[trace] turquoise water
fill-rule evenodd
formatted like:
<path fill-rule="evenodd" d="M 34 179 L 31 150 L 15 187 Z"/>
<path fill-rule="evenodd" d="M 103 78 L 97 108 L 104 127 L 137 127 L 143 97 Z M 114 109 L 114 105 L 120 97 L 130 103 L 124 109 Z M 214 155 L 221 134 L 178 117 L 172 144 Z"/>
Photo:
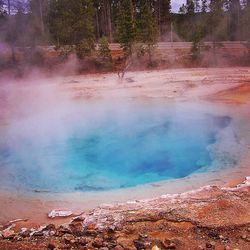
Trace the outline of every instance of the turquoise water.
<path fill-rule="evenodd" d="M 213 160 L 208 148 L 216 142 L 217 135 L 231 125 L 232 118 L 228 116 L 215 115 L 211 109 L 195 104 L 180 103 L 182 104 L 155 102 L 107 103 L 98 102 L 77 103 L 65 108 L 54 107 L 55 109 L 20 117 L 1 128 L 0 149 L 0 186 L 26 190 L 41 190 L 62 192 L 75 191 L 99 191 L 130 187 L 170 179 L 183 178 L 193 173 L 207 171 Z"/>

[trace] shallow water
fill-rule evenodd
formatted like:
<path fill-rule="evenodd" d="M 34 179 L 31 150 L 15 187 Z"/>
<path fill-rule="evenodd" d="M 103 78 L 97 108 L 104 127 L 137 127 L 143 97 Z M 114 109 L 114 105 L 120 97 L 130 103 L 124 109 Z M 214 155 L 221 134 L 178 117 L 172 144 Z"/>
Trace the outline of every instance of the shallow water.
<path fill-rule="evenodd" d="M 61 102 L 46 110 L 40 108 L 32 112 L 23 112 L 18 111 L 15 117 L 1 125 L 0 150 L 0 186 L 23 190 L 42 190 L 62 192 L 81 191 L 99 191 L 130 187 L 170 179 L 182 178 L 193 173 L 210 171 L 217 167 L 230 167 L 237 164 L 238 155 L 226 154 L 220 154 L 220 147 L 218 141 L 226 140 L 232 144 L 234 148 L 240 147 L 237 143 L 235 136 L 232 118 L 226 115 L 217 114 L 215 109 L 200 103 L 167 103 L 163 101 L 133 101 L 129 100 L 108 102 L 110 101 L 98 101 L 70 102 L 63 106 Z M 218 145 L 214 151 L 214 145 Z"/>

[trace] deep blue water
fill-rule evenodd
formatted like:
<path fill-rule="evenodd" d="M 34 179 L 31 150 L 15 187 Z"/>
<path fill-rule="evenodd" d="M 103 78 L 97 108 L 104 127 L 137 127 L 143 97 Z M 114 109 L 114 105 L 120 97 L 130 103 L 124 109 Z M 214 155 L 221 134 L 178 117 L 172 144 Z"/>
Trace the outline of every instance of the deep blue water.
<path fill-rule="evenodd" d="M 19 189 L 30 190 L 67 191 L 98 191 L 128 187 L 170 179 L 182 178 L 196 172 L 204 171 L 213 163 L 207 147 L 216 142 L 216 137 L 220 131 L 231 125 L 231 117 L 214 115 L 212 111 L 202 107 L 196 108 L 198 104 L 173 104 L 153 102 L 147 103 L 132 102 L 128 105 L 119 103 L 109 104 L 85 103 L 73 105 L 68 109 L 59 109 L 31 115 L 11 121 L 7 126 L 1 127 L 0 150 L 0 185 Z"/>

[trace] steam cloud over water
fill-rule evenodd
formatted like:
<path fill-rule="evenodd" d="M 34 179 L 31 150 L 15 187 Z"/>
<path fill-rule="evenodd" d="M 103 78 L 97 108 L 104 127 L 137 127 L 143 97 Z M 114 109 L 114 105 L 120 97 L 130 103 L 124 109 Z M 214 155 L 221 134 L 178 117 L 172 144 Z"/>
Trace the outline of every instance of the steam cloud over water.
<path fill-rule="evenodd" d="M 1 188 L 9 188 L 29 190 L 70 191 L 98 191 L 117 188 L 122 188 L 174 178 L 181 178 L 196 172 L 206 171 L 214 166 L 222 167 L 220 163 L 227 162 L 222 166 L 231 167 L 236 163 L 242 149 L 235 135 L 230 117 L 216 114 L 213 110 L 204 106 L 197 108 L 197 104 L 177 103 L 166 103 L 162 101 L 146 101 L 140 100 L 134 101 L 127 99 L 118 101 L 102 100 L 72 100 L 58 86 L 60 79 L 53 79 L 53 83 L 48 80 L 33 80 L 31 85 L 28 80 L 26 85 L 12 84 L 12 83 L 1 85 L 0 140 L 0 168 Z M 224 141 L 238 152 L 234 154 L 229 150 L 221 150 L 225 147 Z M 212 152 L 216 145 L 217 156 Z"/>

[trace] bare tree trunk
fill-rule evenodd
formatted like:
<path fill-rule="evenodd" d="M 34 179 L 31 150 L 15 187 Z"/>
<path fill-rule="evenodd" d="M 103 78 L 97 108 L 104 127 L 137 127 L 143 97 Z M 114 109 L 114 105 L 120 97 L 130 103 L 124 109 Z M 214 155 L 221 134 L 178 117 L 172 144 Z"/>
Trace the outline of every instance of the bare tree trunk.
<path fill-rule="evenodd" d="M 10 0 L 8 0 L 8 14 L 10 17 L 11 7 Z"/>
<path fill-rule="evenodd" d="M 108 38 L 108 41 L 111 42 L 112 42 L 113 38 L 112 40 L 112 32 L 111 15 L 111 10 L 110 1 L 108 0 L 104 0 L 103 12 L 104 16 L 105 25 L 104 29 L 105 27 L 105 33 Z"/>
<path fill-rule="evenodd" d="M 161 19 L 161 1 L 159 1 L 158 4 L 158 21 L 159 33 L 160 39 L 162 34 Z"/>
<path fill-rule="evenodd" d="M 113 41 L 112 30 L 111 15 L 111 7 L 110 2 L 111 1 L 107 0 L 107 6 L 106 4 L 107 12 L 107 18 L 108 34 L 109 42 L 111 43 Z"/>
<path fill-rule="evenodd" d="M 41 1 L 43 0 L 39 0 L 39 7 L 40 21 L 41 30 L 43 37 L 45 33 L 44 19 L 43 16 L 43 11 L 42 7 L 43 9 L 42 2 Z"/>
<path fill-rule="evenodd" d="M 96 21 L 96 36 L 98 42 L 100 38 L 100 33 L 99 20 L 98 11 L 96 8 L 96 13 L 95 17 Z"/>
<path fill-rule="evenodd" d="M 121 81 L 122 81 L 124 77 L 127 70 L 128 70 L 132 63 L 132 59 L 133 58 L 129 57 L 127 58 L 126 59 L 124 65 L 124 67 L 120 70 L 118 72 L 118 76 Z"/>
<path fill-rule="evenodd" d="M 133 3 L 132 0 L 130 0 L 130 3 L 131 15 L 133 23 L 134 26 L 135 24 L 134 19 L 135 21 L 135 19 L 133 7 Z"/>
<path fill-rule="evenodd" d="M 16 62 L 15 54 L 15 50 L 14 46 L 13 41 L 10 41 L 11 53 L 11 59 L 13 64 L 17 63 Z M 11 4 L 10 0 L 7 1 L 8 5 L 7 8 L 8 6 L 8 18 L 10 22 L 11 8 Z M 8 26 L 9 31 L 8 29 L 8 32 L 11 32 L 10 28 L 11 29 L 10 23 Z"/>

